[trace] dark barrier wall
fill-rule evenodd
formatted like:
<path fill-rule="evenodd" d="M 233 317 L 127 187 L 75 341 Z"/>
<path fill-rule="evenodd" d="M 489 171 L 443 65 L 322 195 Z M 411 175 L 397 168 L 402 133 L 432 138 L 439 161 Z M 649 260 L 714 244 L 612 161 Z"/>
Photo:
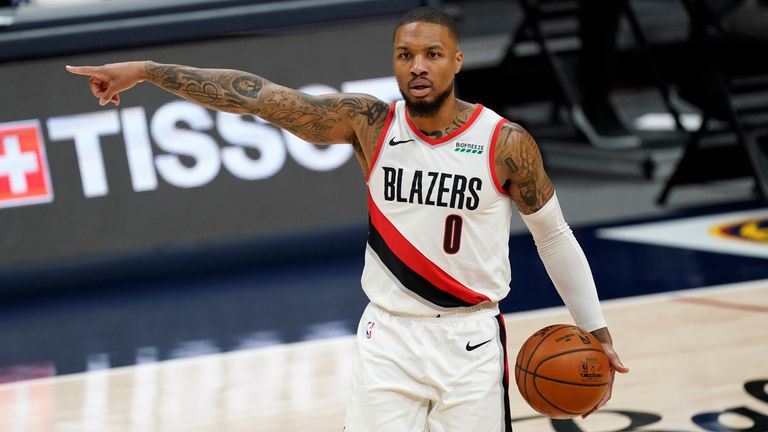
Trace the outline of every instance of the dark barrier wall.
<path fill-rule="evenodd" d="M 146 83 L 122 95 L 121 107 L 100 107 L 88 90 L 85 78 L 66 73 L 65 64 L 97 64 L 124 60 L 151 59 L 159 62 L 240 69 L 253 72 L 278 83 L 316 93 L 340 91 L 370 93 L 388 101 L 400 97 L 391 71 L 391 40 L 394 21 L 337 25 L 331 28 L 265 36 L 241 36 L 204 42 L 0 64 L 0 273 L 10 269 L 105 256 L 202 246 L 260 236 L 318 232 L 366 223 L 365 186 L 360 168 L 350 146 L 315 147 L 255 118 L 207 111 Z"/>

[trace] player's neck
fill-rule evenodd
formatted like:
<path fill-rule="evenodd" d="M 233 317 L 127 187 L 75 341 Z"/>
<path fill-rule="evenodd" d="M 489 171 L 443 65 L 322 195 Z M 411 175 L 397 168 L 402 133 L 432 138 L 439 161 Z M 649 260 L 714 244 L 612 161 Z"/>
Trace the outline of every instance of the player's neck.
<path fill-rule="evenodd" d="M 410 116 L 409 117 L 414 126 L 428 136 L 434 139 L 443 137 L 451 133 L 459 128 L 465 123 L 472 114 L 474 106 L 452 96 L 447 98 L 436 114 L 428 117 Z"/>

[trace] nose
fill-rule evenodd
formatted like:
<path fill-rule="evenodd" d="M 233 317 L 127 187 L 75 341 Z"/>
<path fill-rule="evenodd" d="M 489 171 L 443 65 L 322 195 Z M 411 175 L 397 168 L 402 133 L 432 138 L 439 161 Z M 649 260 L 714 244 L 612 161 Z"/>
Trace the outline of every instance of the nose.
<path fill-rule="evenodd" d="M 410 73 L 414 76 L 420 76 L 426 73 L 425 62 L 424 58 L 419 55 L 414 56 L 411 64 Z"/>

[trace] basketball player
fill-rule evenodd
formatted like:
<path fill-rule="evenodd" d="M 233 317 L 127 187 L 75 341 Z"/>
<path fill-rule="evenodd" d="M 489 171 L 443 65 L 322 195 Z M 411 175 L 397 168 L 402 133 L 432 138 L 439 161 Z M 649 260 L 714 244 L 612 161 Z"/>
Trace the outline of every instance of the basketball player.
<path fill-rule="evenodd" d="M 577 324 L 593 333 L 603 343 L 614 371 L 627 372 L 613 349 L 587 261 L 562 215 L 555 191 L 545 171 L 535 140 L 522 128 L 482 106 L 457 99 L 454 93 L 454 76 L 461 69 L 463 56 L 454 24 L 448 16 L 434 9 L 418 8 L 406 14 L 394 31 L 393 69 L 404 99 L 390 105 L 364 94 L 307 95 L 246 72 L 159 64 L 149 61 L 112 64 L 96 67 L 68 67 L 69 72 L 89 76 L 89 86 L 102 105 L 120 103 L 120 93 L 145 80 L 197 104 L 216 110 L 256 115 L 315 144 L 352 143 L 368 186 L 369 236 L 361 285 L 371 301 L 360 321 L 355 367 L 345 426 L 346 432 L 467 432 L 510 431 L 507 358 L 504 323 L 497 304 L 509 292 L 510 270 L 508 255 L 509 224 L 514 204 L 531 231 L 546 269 Z M 610 389 L 595 410 L 610 398 Z"/>

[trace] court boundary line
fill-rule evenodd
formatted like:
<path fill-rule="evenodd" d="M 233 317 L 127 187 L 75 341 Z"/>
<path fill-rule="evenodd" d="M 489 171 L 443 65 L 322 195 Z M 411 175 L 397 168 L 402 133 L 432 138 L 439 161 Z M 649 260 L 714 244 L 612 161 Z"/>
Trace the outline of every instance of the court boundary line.
<path fill-rule="evenodd" d="M 679 297 L 672 300 L 679 303 L 713 307 L 718 308 L 760 313 L 768 313 L 768 306 L 753 305 L 706 298 L 694 297 Z"/>
<path fill-rule="evenodd" d="M 705 287 L 677 290 L 611 299 L 601 300 L 600 302 L 604 310 L 621 306 L 644 304 L 659 301 L 698 296 L 705 294 L 714 294 L 726 291 L 742 291 L 763 288 L 768 286 L 768 278 L 748 281 L 714 285 Z M 526 311 L 515 312 L 504 315 L 509 319 L 526 318 L 539 316 L 557 312 L 562 312 L 566 310 L 564 305 Z"/>

